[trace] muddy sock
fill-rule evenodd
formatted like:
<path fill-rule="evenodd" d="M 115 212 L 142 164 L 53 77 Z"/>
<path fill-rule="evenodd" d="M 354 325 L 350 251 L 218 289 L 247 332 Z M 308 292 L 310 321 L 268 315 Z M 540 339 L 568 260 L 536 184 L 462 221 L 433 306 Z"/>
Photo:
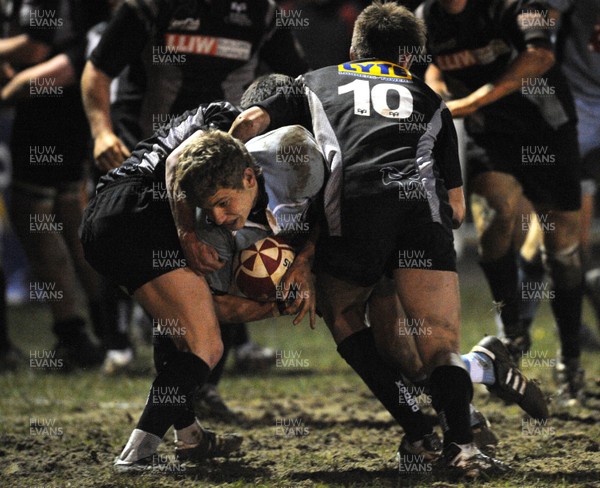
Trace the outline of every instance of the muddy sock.
<path fill-rule="evenodd" d="M 177 352 L 163 365 L 153 383 L 143 412 L 137 425 L 137 429 L 153 434 L 161 439 L 173 424 L 177 430 L 188 426 L 194 422 L 195 417 L 193 412 L 192 395 L 195 388 L 205 383 L 210 371 L 209 366 L 201 359 L 191 353 Z"/>
<path fill-rule="evenodd" d="M 517 258 L 515 253 L 511 250 L 504 256 L 498 259 L 479 263 L 485 275 L 491 290 L 494 301 L 501 306 L 500 311 L 500 316 L 502 320 L 504 331 L 507 337 L 513 337 L 519 333 L 519 301 L 518 286 L 519 288 Z"/>
<path fill-rule="evenodd" d="M 401 374 L 396 372 L 384 362 L 377 350 L 371 328 L 366 328 L 349 336 L 338 345 L 338 352 L 362 379 L 376 397 L 398 423 L 403 427 L 409 441 L 414 442 L 421 439 L 432 432 L 432 428 L 429 422 L 420 410 L 415 399 L 401 379 Z"/>
<path fill-rule="evenodd" d="M 433 405 L 437 412 L 444 435 L 444 448 L 451 443 L 464 444 L 471 443 L 473 439 L 470 424 L 470 404 L 473 394 L 473 387 L 468 374 L 464 369 L 457 366 L 441 366 L 434 369 L 430 377 L 431 392 Z"/>
<path fill-rule="evenodd" d="M 203 435 L 203 431 L 201 426 L 198 420 L 194 418 L 194 421 L 189 425 L 183 428 L 179 429 L 175 429 L 174 434 L 176 443 L 179 441 L 185 444 L 190 445 L 198 444 L 202 439 Z"/>

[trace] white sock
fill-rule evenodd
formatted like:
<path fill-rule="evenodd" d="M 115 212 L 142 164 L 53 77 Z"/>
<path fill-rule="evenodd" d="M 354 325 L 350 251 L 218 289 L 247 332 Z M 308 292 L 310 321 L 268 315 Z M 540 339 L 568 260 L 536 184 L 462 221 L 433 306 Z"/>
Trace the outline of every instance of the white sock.
<path fill-rule="evenodd" d="M 116 464 L 128 464 L 133 463 L 141 459 L 151 456 L 156 453 L 156 451 L 162 439 L 153 434 L 138 429 L 134 429 L 130 436 L 128 441 L 117 461 Z"/>
<path fill-rule="evenodd" d="M 195 445 L 199 443 L 202 439 L 202 427 L 199 421 L 196 419 L 192 424 L 182 429 L 176 429 L 174 433 L 175 435 L 175 442 L 178 443 L 179 442 L 190 445 Z"/>

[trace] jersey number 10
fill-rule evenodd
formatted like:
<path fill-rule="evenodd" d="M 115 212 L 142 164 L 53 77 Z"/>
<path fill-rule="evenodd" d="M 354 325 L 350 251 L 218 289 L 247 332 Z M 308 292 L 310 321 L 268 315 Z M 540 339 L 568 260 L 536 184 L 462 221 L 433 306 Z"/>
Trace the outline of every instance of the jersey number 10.
<path fill-rule="evenodd" d="M 376 84 L 371 90 L 369 81 L 365 80 L 356 80 L 352 82 L 338 87 L 338 95 L 354 92 L 354 114 L 361 116 L 370 116 L 371 112 L 371 103 L 375 112 L 385 117 L 402 119 L 410 117 L 413 111 L 413 98 L 411 92 L 405 87 L 400 85 L 389 83 Z M 394 109 L 390 108 L 387 101 L 387 96 L 390 91 L 397 92 L 400 101 L 398 107 Z"/>

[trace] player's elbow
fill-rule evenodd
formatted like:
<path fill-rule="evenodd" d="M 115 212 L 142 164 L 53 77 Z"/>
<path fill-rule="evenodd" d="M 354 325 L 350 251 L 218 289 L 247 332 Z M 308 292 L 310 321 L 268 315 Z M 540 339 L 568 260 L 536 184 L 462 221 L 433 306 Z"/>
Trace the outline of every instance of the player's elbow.
<path fill-rule="evenodd" d="M 555 57 L 554 52 L 550 49 L 543 47 L 531 47 L 527 50 L 535 57 L 535 63 L 537 74 L 541 75 L 547 72 L 555 63 Z"/>

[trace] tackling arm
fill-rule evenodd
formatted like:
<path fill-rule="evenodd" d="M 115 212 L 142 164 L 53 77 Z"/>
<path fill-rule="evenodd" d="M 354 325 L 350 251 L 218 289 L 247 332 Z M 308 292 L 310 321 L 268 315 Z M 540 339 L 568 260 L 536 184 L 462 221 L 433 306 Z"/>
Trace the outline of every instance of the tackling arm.
<path fill-rule="evenodd" d="M 7 62 L 16 65 L 27 65 L 40 63 L 46 59 L 50 52 L 51 48 L 46 43 L 32 39 L 28 34 L 21 34 L 16 36 L 4 39 L 0 39 L 0 61 Z"/>
<path fill-rule="evenodd" d="M 1 98 L 3 102 L 8 102 L 27 95 L 30 84 L 30 80 L 50 78 L 59 86 L 68 86 L 76 83 L 76 72 L 68 56 L 64 54 L 59 54 L 46 61 L 24 70 L 15 75 L 3 88 L 1 94 Z"/>
<path fill-rule="evenodd" d="M 231 135 L 245 143 L 252 138 L 263 133 L 270 126 L 270 117 L 267 111 L 260 107 L 251 107 L 240 114 L 234 121 L 229 131 Z"/>
<path fill-rule="evenodd" d="M 278 317 L 280 314 L 276 302 L 260 302 L 245 298 L 227 294 L 223 295 L 214 295 L 213 299 L 217 316 L 220 323 L 238 323 L 255 321 L 273 317 Z"/>
<path fill-rule="evenodd" d="M 123 142 L 114 133 L 110 116 L 110 86 L 113 79 L 94 65 L 92 61 L 87 61 L 82 77 L 81 84 L 82 96 L 84 108 L 90 124 L 91 133 L 94 140 L 94 158 L 98 167 L 106 172 L 118 167 L 130 156 L 130 152 Z"/>
<path fill-rule="evenodd" d="M 469 115 L 481 107 L 488 105 L 518 90 L 522 85 L 522 79 L 539 77 L 551 68 L 555 61 L 553 52 L 549 48 L 530 45 L 515 58 L 502 77 L 495 82 L 486 84 L 463 98 L 447 102 L 448 107 L 454 117 L 463 117 Z"/>

